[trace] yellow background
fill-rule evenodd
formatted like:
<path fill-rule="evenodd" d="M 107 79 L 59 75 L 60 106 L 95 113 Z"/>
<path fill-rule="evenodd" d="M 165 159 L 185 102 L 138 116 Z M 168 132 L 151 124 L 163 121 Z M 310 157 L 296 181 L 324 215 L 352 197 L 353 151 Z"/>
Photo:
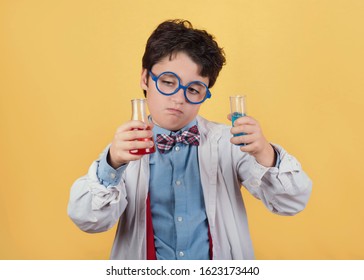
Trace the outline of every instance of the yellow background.
<path fill-rule="evenodd" d="M 111 140 L 117 127 L 130 118 L 130 98 L 143 97 L 139 85 L 142 56 L 146 40 L 152 31 L 161 21 L 172 18 L 186 18 L 198 28 L 206 29 L 213 34 L 226 52 L 227 62 L 212 92 L 213 98 L 204 104 L 200 114 L 210 119 L 228 124 L 228 95 L 244 92 L 248 97 L 248 113 L 259 120 L 268 139 L 283 146 L 298 158 L 313 181 L 313 192 L 307 208 L 295 217 L 282 217 L 269 213 L 262 204 L 243 190 L 257 259 L 364 259 L 364 187 L 362 175 L 363 162 L 364 58 L 364 0 L 287 0 L 163 1 L 33 0 L 25 1 L 0 0 L 0 259 L 108 259 L 116 228 L 106 233 L 88 234 L 80 231 L 67 217 L 66 210 L 70 187 L 74 180 L 86 173 L 90 164 Z"/>

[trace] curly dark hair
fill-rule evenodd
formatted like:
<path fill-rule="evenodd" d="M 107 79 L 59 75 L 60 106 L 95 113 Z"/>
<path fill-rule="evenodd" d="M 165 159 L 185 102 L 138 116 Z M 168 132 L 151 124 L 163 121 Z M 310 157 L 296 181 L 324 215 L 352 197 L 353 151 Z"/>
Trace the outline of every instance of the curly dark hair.
<path fill-rule="evenodd" d="M 215 83 L 219 73 L 226 61 L 223 49 L 219 47 L 213 35 L 209 34 L 204 30 L 195 29 L 189 21 L 178 19 L 173 20 L 168 20 L 160 24 L 154 31 L 148 39 L 142 61 L 142 65 L 144 69 L 151 70 L 154 64 L 158 63 L 162 59 L 167 56 L 171 57 L 178 52 L 184 52 L 197 64 L 201 67 L 201 76 L 209 78 L 209 88 L 211 88 Z M 146 95 L 145 90 L 143 95 Z"/>

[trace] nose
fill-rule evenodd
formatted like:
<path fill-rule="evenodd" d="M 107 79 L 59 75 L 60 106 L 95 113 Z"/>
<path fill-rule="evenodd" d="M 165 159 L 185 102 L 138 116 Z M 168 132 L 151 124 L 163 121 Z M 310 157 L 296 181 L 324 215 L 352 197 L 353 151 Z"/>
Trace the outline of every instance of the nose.
<path fill-rule="evenodd" d="M 186 102 L 184 93 L 184 89 L 182 88 L 180 88 L 176 93 L 171 96 L 173 102 L 175 102 L 177 104 L 184 104 L 182 103 Z"/>

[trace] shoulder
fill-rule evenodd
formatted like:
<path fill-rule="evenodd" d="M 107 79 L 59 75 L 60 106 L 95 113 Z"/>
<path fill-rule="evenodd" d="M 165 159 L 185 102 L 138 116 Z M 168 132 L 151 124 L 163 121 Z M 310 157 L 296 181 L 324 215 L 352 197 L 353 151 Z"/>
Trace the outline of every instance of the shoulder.
<path fill-rule="evenodd" d="M 208 120 L 200 116 L 197 116 L 197 121 L 200 133 L 202 137 L 219 140 L 221 137 L 225 137 L 230 135 L 230 126 L 224 124 L 211 121 Z"/>

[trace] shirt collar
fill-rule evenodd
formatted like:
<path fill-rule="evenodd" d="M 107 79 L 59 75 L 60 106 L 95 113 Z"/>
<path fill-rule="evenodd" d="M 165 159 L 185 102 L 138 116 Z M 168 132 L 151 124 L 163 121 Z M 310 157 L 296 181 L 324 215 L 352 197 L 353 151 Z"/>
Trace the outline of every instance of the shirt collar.
<path fill-rule="evenodd" d="M 195 125 L 197 125 L 197 121 L 196 118 L 193 120 L 181 129 L 178 131 L 174 132 L 161 127 L 154 123 L 153 131 L 154 135 L 159 134 L 173 135 L 180 134 L 184 131 L 189 129 L 190 128 Z M 148 120 L 152 122 L 152 118 L 150 115 Z"/>

